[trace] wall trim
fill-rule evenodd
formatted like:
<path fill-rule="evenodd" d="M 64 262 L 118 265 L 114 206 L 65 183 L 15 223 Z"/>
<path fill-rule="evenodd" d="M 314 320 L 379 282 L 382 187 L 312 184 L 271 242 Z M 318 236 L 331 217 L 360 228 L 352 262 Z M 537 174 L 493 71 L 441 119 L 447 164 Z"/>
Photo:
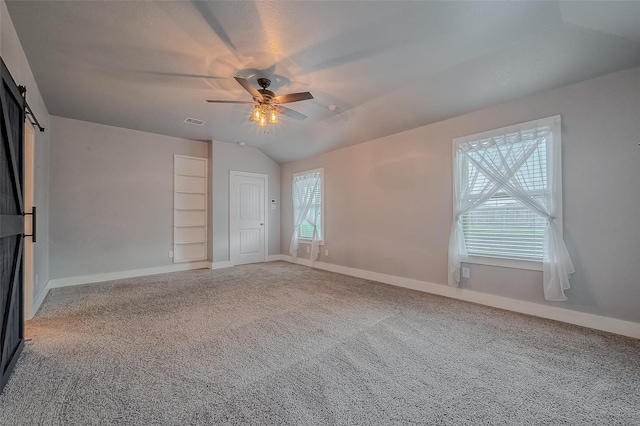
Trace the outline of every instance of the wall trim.
<path fill-rule="evenodd" d="M 235 264 L 230 261 L 219 261 L 217 262 L 213 262 L 211 265 L 211 269 L 218 269 L 232 267 L 237 265 Z M 266 262 L 268 262 L 284 260 L 283 255 L 278 254 L 276 255 L 268 255 L 265 261 Z"/>
<path fill-rule="evenodd" d="M 640 323 L 633 322 L 577 311 L 499 296 L 466 289 L 452 287 L 442 284 L 438 284 L 353 268 L 300 258 L 296 260 L 287 255 L 279 255 L 279 259 L 272 260 L 281 260 L 305 266 L 379 282 L 460 300 L 553 320 L 635 338 L 640 340 Z"/>
<path fill-rule="evenodd" d="M 50 280 L 40 292 L 33 302 L 31 311 L 32 313 L 31 317 L 27 318 L 25 318 L 25 320 L 29 320 L 33 318 L 37 313 L 48 293 L 50 289 Z"/>
<path fill-rule="evenodd" d="M 219 261 L 217 262 L 212 262 L 210 268 L 210 269 L 214 270 L 217 269 L 226 268 L 234 266 L 230 261 Z"/>
<path fill-rule="evenodd" d="M 211 265 L 211 269 L 218 269 L 232 267 L 237 265 L 235 264 L 230 261 L 219 261 L 217 262 L 213 262 Z M 266 262 L 268 262 L 284 260 L 283 255 L 278 254 L 276 255 L 268 255 L 265 261 Z"/>
<path fill-rule="evenodd" d="M 165 266 L 132 270 L 86 275 L 73 277 L 61 278 L 50 280 L 48 284 L 48 289 L 70 286 L 108 281 L 152 275 L 174 272 L 197 269 L 210 268 L 212 263 L 206 261 L 193 262 L 174 264 Z"/>

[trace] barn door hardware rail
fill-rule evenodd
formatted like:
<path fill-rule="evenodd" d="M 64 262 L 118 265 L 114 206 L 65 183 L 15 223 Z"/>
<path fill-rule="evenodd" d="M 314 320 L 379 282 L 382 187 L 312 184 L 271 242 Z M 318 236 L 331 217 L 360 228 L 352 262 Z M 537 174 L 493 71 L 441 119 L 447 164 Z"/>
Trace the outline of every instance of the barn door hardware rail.
<path fill-rule="evenodd" d="M 32 110 L 28 104 L 26 100 L 26 86 L 18 86 L 21 93 L 24 99 L 25 111 L 25 118 L 28 118 L 31 124 L 35 126 L 37 126 L 40 131 L 40 132 L 44 132 L 45 128 L 41 126 L 34 114 Z"/>
<path fill-rule="evenodd" d="M 37 213 L 36 206 L 32 206 L 32 212 L 25 212 L 24 215 L 31 215 L 32 217 L 32 233 L 30 234 L 24 234 L 24 237 L 32 237 L 32 242 L 36 244 L 36 226 L 37 220 L 36 222 L 37 217 Z"/>

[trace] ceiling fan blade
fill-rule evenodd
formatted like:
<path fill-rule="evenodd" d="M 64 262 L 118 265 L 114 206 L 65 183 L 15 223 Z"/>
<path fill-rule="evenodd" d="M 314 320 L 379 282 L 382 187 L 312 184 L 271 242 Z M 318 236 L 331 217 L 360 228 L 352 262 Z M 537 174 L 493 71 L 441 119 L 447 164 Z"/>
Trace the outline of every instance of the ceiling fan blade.
<path fill-rule="evenodd" d="M 262 94 L 250 84 L 250 82 L 244 78 L 234 77 L 237 82 L 248 92 L 252 95 L 252 97 L 256 98 L 260 101 L 264 100 L 263 99 Z"/>
<path fill-rule="evenodd" d="M 223 100 L 206 100 L 206 102 L 213 103 L 219 103 L 238 104 L 252 104 L 255 102 L 249 101 L 243 101 Z"/>
<path fill-rule="evenodd" d="M 134 72 L 155 75 L 173 77 L 197 78 L 212 79 L 226 79 L 225 77 L 221 77 L 209 75 L 183 73 L 163 72 L 155 71 L 132 71 Z"/>
<path fill-rule="evenodd" d="M 286 107 L 280 106 L 278 106 L 278 112 L 281 114 L 300 121 L 304 120 L 308 117 L 307 116 L 303 114 Z"/>
<path fill-rule="evenodd" d="M 280 104 L 287 103 L 295 102 L 312 99 L 314 98 L 310 92 L 299 92 L 301 93 L 296 93 L 281 95 L 275 98 Z"/>

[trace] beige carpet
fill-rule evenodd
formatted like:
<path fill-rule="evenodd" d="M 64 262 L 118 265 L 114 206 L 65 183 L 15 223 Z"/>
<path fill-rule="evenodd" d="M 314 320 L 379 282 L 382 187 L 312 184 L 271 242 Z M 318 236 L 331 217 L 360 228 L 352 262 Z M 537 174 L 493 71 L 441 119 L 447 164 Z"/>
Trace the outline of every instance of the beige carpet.
<path fill-rule="evenodd" d="M 0 425 L 137 425 L 282 424 L 298 425 L 413 424 L 549 424 L 640 425 L 640 341 L 280 262 L 210 271 L 200 270 L 52 290 L 35 319 L 28 323 L 28 342 L 12 378 L 0 399 Z"/>

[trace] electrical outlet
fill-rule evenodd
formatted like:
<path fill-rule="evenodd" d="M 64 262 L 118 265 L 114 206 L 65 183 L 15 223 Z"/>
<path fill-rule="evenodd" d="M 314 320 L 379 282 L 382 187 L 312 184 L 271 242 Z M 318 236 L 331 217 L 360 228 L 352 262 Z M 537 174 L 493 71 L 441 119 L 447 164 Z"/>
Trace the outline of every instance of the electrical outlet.
<path fill-rule="evenodd" d="M 306 249 L 307 253 L 310 253 L 311 251 L 310 245 L 309 247 L 308 245 Z"/>
<path fill-rule="evenodd" d="M 169 251 L 168 253 L 168 257 L 171 258 L 175 257 L 174 256 L 174 252 L 173 251 Z"/>
<path fill-rule="evenodd" d="M 329 250 L 327 249 L 325 249 L 325 256 L 329 256 Z"/>
<path fill-rule="evenodd" d="M 463 267 L 462 270 L 462 274 L 463 278 L 470 278 L 470 269 L 466 267 Z"/>

